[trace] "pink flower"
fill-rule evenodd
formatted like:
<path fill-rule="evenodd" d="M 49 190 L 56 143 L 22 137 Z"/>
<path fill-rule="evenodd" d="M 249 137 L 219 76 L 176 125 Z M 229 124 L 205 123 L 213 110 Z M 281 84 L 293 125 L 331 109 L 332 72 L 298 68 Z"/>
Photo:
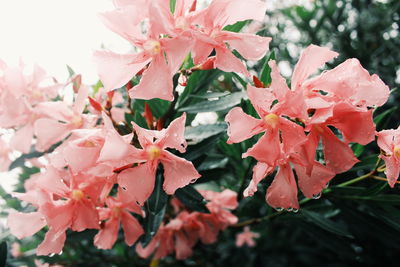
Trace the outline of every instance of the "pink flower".
<path fill-rule="evenodd" d="M 128 202 L 122 199 L 118 195 L 117 198 L 109 197 L 105 200 L 107 207 L 100 210 L 100 220 L 107 220 L 98 233 L 94 238 L 94 242 L 95 246 L 101 249 L 111 249 L 117 239 L 120 224 L 121 224 L 125 234 L 125 243 L 130 246 L 134 244 L 136 241 L 144 232 L 141 226 L 137 220 L 129 213 L 132 212 L 142 215 L 143 213 L 139 206 L 133 202 Z"/>
<path fill-rule="evenodd" d="M 52 145 L 64 139 L 75 129 L 90 127 L 93 122 L 93 120 L 90 115 L 82 114 L 85 107 L 87 97 L 89 92 L 89 88 L 83 85 L 82 85 L 79 90 L 78 94 L 72 107 L 70 107 L 63 102 L 43 102 L 38 104 L 36 108 L 42 112 L 46 112 L 49 117 L 47 118 L 41 118 L 35 121 L 34 126 L 34 133 L 37 139 L 36 148 L 39 151 L 45 151 Z"/>
<path fill-rule="evenodd" d="M 12 151 L 9 146 L 8 142 L 7 142 L 2 138 L 0 136 L 0 172 L 2 172 L 7 171 L 11 163 L 10 154 Z"/>
<path fill-rule="evenodd" d="M 140 144 L 141 148 L 136 158 L 136 162 L 146 162 L 135 167 L 125 170 L 118 175 L 118 182 L 121 187 L 126 190 L 126 194 L 142 205 L 153 191 L 156 172 L 159 163 L 162 163 L 164 170 L 164 181 L 163 188 L 167 194 L 173 194 L 177 189 L 185 186 L 199 178 L 200 174 L 197 172 L 192 163 L 167 151 L 166 148 L 172 148 L 177 150 L 181 153 L 185 151 L 187 145 L 184 136 L 184 130 L 186 118 L 186 113 L 169 124 L 168 128 L 160 131 L 148 130 L 144 129 L 133 123 L 132 123 Z"/>
<path fill-rule="evenodd" d="M 240 0 L 214 0 L 208 7 L 195 14 L 193 19 L 193 23 L 200 25 L 198 31 L 192 31 L 194 42 L 194 46 L 192 52 L 195 64 L 202 64 L 215 48 L 216 54 L 215 66 L 220 69 L 227 72 L 236 72 L 249 76 L 249 73 L 243 63 L 236 57 L 232 53 L 226 44 L 233 49 L 235 49 L 245 58 L 249 60 L 259 60 L 264 56 L 269 47 L 270 38 L 247 33 L 236 33 L 222 30 L 225 26 L 233 24 L 239 21 L 252 19 L 262 21 L 264 17 L 266 9 L 266 4 L 258 0 L 253 0 L 244 2 Z"/>
<path fill-rule="evenodd" d="M 237 247 L 241 247 L 245 244 L 250 247 L 254 247 L 256 244 L 254 240 L 254 238 L 259 238 L 260 236 L 260 234 L 259 233 L 251 232 L 249 226 L 245 226 L 247 227 L 244 227 L 244 231 L 242 233 L 238 233 L 236 236 L 236 245 Z"/>
<path fill-rule="evenodd" d="M 377 140 L 378 145 L 382 151 L 380 157 L 385 161 L 386 167 L 385 173 L 387 177 L 389 185 L 393 188 L 399 176 L 400 172 L 400 127 L 396 128 L 398 129 L 385 130 L 378 132 L 377 135 L 378 139 Z"/>
<path fill-rule="evenodd" d="M 136 251 L 140 257 L 147 258 L 154 252 L 154 258 L 159 259 L 175 252 L 176 258 L 181 260 L 190 257 L 192 253 L 192 249 L 199 240 L 205 244 L 210 244 L 216 242 L 219 232 L 225 229 L 229 226 L 236 223 L 238 219 L 229 211 L 237 207 L 237 193 L 227 189 L 221 192 L 205 191 L 199 191 L 206 199 L 210 201 L 207 206 L 211 214 L 196 212 L 189 212 L 185 210 L 178 210 L 177 218 L 171 219 L 166 225 L 161 225 L 157 233 L 148 245 L 144 249 L 140 243 L 136 247 Z M 177 205 L 182 208 L 184 205 Z"/>

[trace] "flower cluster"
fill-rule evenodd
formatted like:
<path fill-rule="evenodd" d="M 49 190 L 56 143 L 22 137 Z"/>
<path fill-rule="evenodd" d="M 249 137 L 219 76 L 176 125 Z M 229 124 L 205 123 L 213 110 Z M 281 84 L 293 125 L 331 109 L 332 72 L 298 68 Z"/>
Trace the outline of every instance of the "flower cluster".
<path fill-rule="evenodd" d="M 210 244 L 216 242 L 219 231 L 222 231 L 231 225 L 236 223 L 238 219 L 235 215 L 231 214 L 230 210 L 235 210 L 238 204 L 236 193 L 227 189 L 221 192 L 207 191 L 199 191 L 208 202 L 207 207 L 211 213 L 190 212 L 184 209 L 177 199 L 172 199 L 172 203 L 175 208 L 176 217 L 172 219 L 166 224 L 162 225 L 155 236 L 148 245 L 144 248 L 139 244 L 136 248 L 138 255 L 144 258 L 148 257 L 154 252 L 154 259 L 159 259 L 171 254 L 175 253 L 177 259 L 184 259 L 192 255 L 192 248 L 200 241 L 205 244 Z"/>
<path fill-rule="evenodd" d="M 132 216 L 130 211 L 140 215 L 144 215 L 141 207 L 153 191 L 157 167 L 161 163 L 164 168 L 164 189 L 169 194 L 173 194 L 177 188 L 183 187 L 196 180 L 200 176 L 191 163 L 165 150 L 171 148 L 184 152 L 187 143 L 183 137 L 185 121 L 185 114 L 171 123 L 168 128 L 160 131 L 147 130 L 134 125 L 135 133 L 137 137 L 139 148 L 132 145 L 133 135 L 121 136 L 115 129 L 111 120 L 107 115 L 103 114 L 104 124 L 96 128 L 74 130 L 68 139 L 55 149 L 53 153 L 47 155 L 48 164 L 43 172 L 31 177 L 25 184 L 26 193 L 14 193 L 14 196 L 31 204 L 37 211 L 29 213 L 12 213 L 7 220 L 12 233 L 20 239 L 32 235 L 47 225 L 49 229 L 43 242 L 36 251 L 40 255 L 58 253 L 62 250 L 66 237 L 66 230 L 81 231 L 88 229 L 99 229 L 99 233 L 95 236 L 94 243 L 98 248 L 107 249 L 111 248 L 116 240 L 120 223 L 125 233 L 125 240 L 128 245 L 134 244 L 139 236 L 143 234 L 143 230 L 136 218 Z M 119 184 L 117 193 L 113 192 L 113 186 Z M 27 219 L 35 223 L 25 224 Z"/>
<path fill-rule="evenodd" d="M 259 117 L 255 118 L 246 114 L 238 107 L 231 110 L 225 118 L 229 126 L 228 143 L 238 143 L 260 133 L 265 133 L 254 146 L 244 153 L 243 157 L 251 156 L 259 161 L 253 170 L 253 177 L 243 196 L 252 196 L 257 190 L 258 183 L 278 167 L 276 175 L 267 192 L 266 199 L 271 206 L 277 209 L 298 210 L 297 185 L 307 198 L 318 198 L 322 190 L 336 174 L 349 170 L 358 161 L 348 143 L 353 142 L 365 145 L 375 139 L 375 125 L 373 121 L 371 108 L 383 105 L 389 97 L 389 89 L 377 75 L 370 76 L 357 59 L 349 59 L 333 69 L 316 76 L 309 77 L 327 62 L 336 57 L 337 53 L 326 48 L 310 45 L 302 54 L 294 70 L 291 82 L 291 90 L 287 86 L 274 61 L 270 61 L 272 83 L 266 88 L 255 78 L 257 87 L 248 84 L 247 94 Z M 323 161 L 316 160 L 316 152 L 321 142 L 323 147 Z M 293 171 L 293 167 L 297 177 L 297 184 Z M 337 136 L 340 132 L 341 138 Z"/>
<path fill-rule="evenodd" d="M 107 90 L 111 90 L 124 86 L 135 74 L 142 74 L 141 81 L 128 92 L 132 98 L 146 99 L 159 98 L 167 100 L 174 100 L 172 77 L 179 69 L 187 55 L 191 53 L 194 63 L 199 66 L 206 63 L 211 53 L 215 50 L 214 66 L 224 71 L 241 73 L 248 76 L 249 74 L 243 62 L 233 55 L 231 49 L 235 49 L 245 58 L 251 60 L 257 60 L 262 58 L 268 49 L 271 38 L 248 33 L 236 33 L 224 30 L 225 26 L 249 19 L 263 20 L 267 5 L 261 0 L 251 0 L 244 2 L 240 0 L 213 0 L 207 8 L 197 11 L 197 0 L 176 0 L 174 12 L 170 11 L 170 1 L 160 0 L 124 1 L 114 0 L 116 9 L 102 14 L 101 17 L 104 23 L 108 28 L 127 40 L 138 49 L 138 53 L 125 55 L 117 54 L 110 51 L 99 51 L 95 53 L 100 78 Z"/>

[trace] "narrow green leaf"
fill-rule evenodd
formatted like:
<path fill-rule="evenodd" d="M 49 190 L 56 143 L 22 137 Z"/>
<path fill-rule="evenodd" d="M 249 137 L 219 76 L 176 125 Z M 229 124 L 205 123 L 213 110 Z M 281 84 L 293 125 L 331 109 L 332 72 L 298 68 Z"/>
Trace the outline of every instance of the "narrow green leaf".
<path fill-rule="evenodd" d="M 170 9 L 171 13 L 174 13 L 176 5 L 176 0 L 170 0 Z"/>
<path fill-rule="evenodd" d="M 75 71 L 68 65 L 66 65 L 69 75 L 69 77 L 73 77 L 71 76 L 75 75 Z"/>
<path fill-rule="evenodd" d="M 193 186 L 189 185 L 185 186 L 187 187 L 177 189 L 174 195 L 180 202 L 190 209 L 194 211 L 196 211 L 204 213 L 210 213 L 210 212 L 206 206 L 207 201 L 203 198 L 203 197 Z"/>
<path fill-rule="evenodd" d="M 216 143 L 219 141 L 220 135 L 221 134 L 218 134 L 207 138 L 200 142 L 194 145 L 189 146 L 185 154 L 181 155 L 187 160 L 192 161 L 198 158 L 208 152 L 215 147 Z"/>
<path fill-rule="evenodd" d="M 246 96 L 245 92 L 236 92 L 229 95 L 222 97 L 217 100 L 211 101 L 205 101 L 199 102 L 193 105 L 179 109 L 179 111 L 183 112 L 194 113 L 205 112 L 220 111 L 228 109 L 239 104 L 242 99 Z"/>
<path fill-rule="evenodd" d="M 0 244 L 0 266 L 6 266 L 7 258 L 7 253 L 8 255 L 7 249 L 8 251 L 7 247 L 7 243 L 5 241 Z"/>
<path fill-rule="evenodd" d="M 389 109 L 374 117 L 374 121 L 377 126 L 381 124 L 384 119 L 394 111 L 398 108 L 397 107 L 396 105 L 395 107 L 393 107 Z"/>
<path fill-rule="evenodd" d="M 244 21 L 240 21 L 234 24 L 225 26 L 223 29 L 225 31 L 238 32 L 250 21 L 248 20 Z"/>
<path fill-rule="evenodd" d="M 353 144 L 351 147 L 356 157 L 362 156 L 361 155 L 364 151 L 365 150 L 365 146 L 358 144 Z"/>
<path fill-rule="evenodd" d="M 229 160 L 229 159 L 224 157 L 218 156 L 208 156 L 205 161 L 203 161 L 197 169 L 199 171 L 211 170 L 213 169 L 220 168 L 224 168 L 228 162 Z"/>
<path fill-rule="evenodd" d="M 201 125 L 193 127 L 186 127 L 185 132 L 185 137 L 186 139 L 190 139 L 201 140 L 220 133 L 225 132 L 227 128 L 227 124 L 224 122 L 220 122 L 218 123 L 206 125 Z"/>
<path fill-rule="evenodd" d="M 342 226 L 318 213 L 311 211 L 303 209 L 301 212 L 301 214 L 311 221 L 311 222 L 325 230 L 338 235 L 348 237 L 352 237 L 352 235 L 345 229 Z"/>
<path fill-rule="evenodd" d="M 271 75 L 271 69 L 268 64 L 269 61 L 271 60 L 275 60 L 275 52 L 274 50 L 269 53 L 269 54 L 265 56 L 265 58 L 263 66 L 261 70 L 260 77 L 260 81 L 261 81 L 267 86 L 272 82 L 271 78 L 270 73 Z"/>
<path fill-rule="evenodd" d="M 164 191 L 162 187 L 163 181 L 163 171 L 161 167 L 157 169 L 157 173 L 154 190 L 152 194 L 147 201 L 145 205 L 146 216 L 143 223 L 144 227 L 145 234 L 142 236 L 141 241 L 143 247 L 147 246 L 151 240 L 156 234 L 162 222 L 165 215 L 166 208 L 168 197 Z"/>

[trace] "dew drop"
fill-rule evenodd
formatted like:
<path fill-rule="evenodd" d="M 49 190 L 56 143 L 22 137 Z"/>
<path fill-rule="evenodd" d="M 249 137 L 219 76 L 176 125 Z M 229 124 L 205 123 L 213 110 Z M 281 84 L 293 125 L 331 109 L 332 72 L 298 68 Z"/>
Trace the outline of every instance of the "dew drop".
<path fill-rule="evenodd" d="M 55 253 L 52 253 L 48 256 L 50 257 L 54 257 L 55 255 Z"/>
<path fill-rule="evenodd" d="M 279 207 L 274 209 L 279 212 L 283 211 L 283 208 Z"/>
<path fill-rule="evenodd" d="M 315 199 L 319 199 L 321 196 L 322 195 L 321 192 L 317 194 L 314 194 L 312 198 Z"/>
<path fill-rule="evenodd" d="M 295 213 L 296 213 L 300 210 L 294 208 L 293 211 Z"/>
<path fill-rule="evenodd" d="M 122 187 L 122 189 L 126 191 L 127 190 L 126 187 Z"/>
<path fill-rule="evenodd" d="M 193 179 L 189 182 L 191 183 L 195 183 L 197 180 L 198 179 Z"/>
<path fill-rule="evenodd" d="M 325 188 L 328 188 L 329 186 L 329 182 L 327 182 L 325 186 Z"/>
<path fill-rule="evenodd" d="M 57 254 L 60 255 L 64 254 L 63 253 L 63 251 L 61 251 Z"/>
<path fill-rule="evenodd" d="M 151 236 L 155 235 L 155 232 L 153 231 L 151 232 L 150 233 Z"/>
<path fill-rule="evenodd" d="M 287 209 L 288 212 L 292 212 L 293 210 L 293 208 L 291 207 Z"/>

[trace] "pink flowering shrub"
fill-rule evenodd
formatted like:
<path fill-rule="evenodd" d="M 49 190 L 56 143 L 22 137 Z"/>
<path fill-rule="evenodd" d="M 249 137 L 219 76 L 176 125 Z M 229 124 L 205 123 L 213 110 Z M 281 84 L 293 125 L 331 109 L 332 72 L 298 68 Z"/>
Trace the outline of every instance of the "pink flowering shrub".
<path fill-rule="evenodd" d="M 93 87 L 82 84 L 80 75 L 73 75 L 65 84 L 48 77 L 39 66 L 34 66 L 32 73 L 26 74 L 23 63 L 14 68 L 0 61 L 0 127 L 8 130 L 9 135 L 0 137 L 0 172 L 20 167 L 28 174 L 20 188 L 11 194 L 17 204 L 8 209 L 7 225 L 11 234 L 18 239 L 28 240 L 35 235 L 41 238 L 32 248 L 37 256 L 60 254 L 74 245 L 68 242 L 78 232 L 90 233 L 85 242 L 103 250 L 134 246 L 135 255 L 151 259 L 153 264 L 172 255 L 179 260 L 189 259 L 199 247 L 215 243 L 230 228 L 236 228 L 236 247 L 254 247 L 262 229 L 251 232 L 249 226 L 288 212 L 298 212 L 306 202 L 334 191 L 327 185 L 342 174 L 352 173 L 362 152 L 356 151 L 376 140 L 381 152 L 370 172 L 335 185 L 342 188 L 368 178 L 386 181 L 394 188 L 400 173 L 400 129 L 377 131 L 374 111 L 385 104 L 390 94 L 389 87 L 375 74 L 370 74 L 357 59 L 348 59 L 336 66 L 320 72 L 339 55 L 326 47 L 310 45 L 302 52 L 289 82 L 282 76 L 273 52 L 268 53 L 271 38 L 257 35 L 252 32 L 238 33 L 248 20 L 263 21 L 267 3 L 260 0 L 214 0 L 206 7 L 200 9 L 196 0 L 157 1 L 143 0 L 133 1 L 114 0 L 115 9 L 101 14 L 100 18 L 108 28 L 131 43 L 134 53 L 123 55 L 106 50 L 94 52 L 101 84 Z M 300 214 L 318 224 L 327 225 L 330 232 L 339 233 L 348 238 L 353 237 L 328 219 L 318 217 L 315 212 L 306 210 Z M 218 122 L 205 125 L 194 126 L 200 112 L 215 112 Z M 245 213 L 260 192 L 265 193 L 265 201 L 256 216 Z M 243 59 L 255 62 L 262 59 L 263 65 L 258 74 L 248 68 Z M 18 258 L 27 254 L 14 242 L 13 257 Z M 73 94 L 73 101 L 68 103 L 65 92 Z M 53 266 L 37 260 L 36 266 Z"/>

